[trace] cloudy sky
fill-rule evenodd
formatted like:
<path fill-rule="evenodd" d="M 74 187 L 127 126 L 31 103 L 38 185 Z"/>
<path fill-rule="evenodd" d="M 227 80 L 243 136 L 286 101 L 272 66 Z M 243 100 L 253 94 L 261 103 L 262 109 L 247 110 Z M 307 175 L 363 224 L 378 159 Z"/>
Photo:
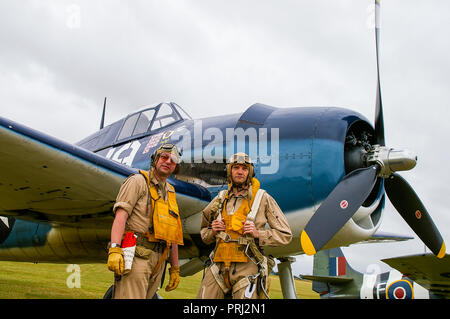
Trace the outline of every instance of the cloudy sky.
<path fill-rule="evenodd" d="M 173 101 L 184 107 L 194 118 L 241 112 L 255 102 L 281 107 L 294 106 L 341 106 L 356 110 L 372 120 L 374 116 L 376 74 L 372 0 L 286 0 L 277 2 L 265 0 L 220 1 L 216 0 L 107 0 L 99 1 L 1 0 L 0 8 L 0 115 L 70 142 L 77 142 L 98 129 L 104 97 L 108 97 L 106 125 L 143 106 L 162 101 Z M 387 146 L 413 150 L 418 156 L 418 164 L 413 171 L 402 173 L 422 199 L 446 241 L 450 242 L 450 216 L 446 202 L 449 192 L 450 173 L 447 164 L 450 154 L 446 129 L 450 111 L 450 64 L 449 57 L 450 3 L 445 0 L 393 0 L 381 2 L 381 75 Z M 376 264 L 384 271 L 389 268 L 378 260 L 382 258 L 424 252 L 424 245 L 416 238 L 408 242 L 378 245 L 354 245 L 344 250 L 353 266 L 362 272 Z M 380 230 L 408 235 L 414 234 L 388 203 Z M 311 258 L 299 257 L 294 267 L 294 273 L 310 273 Z"/>

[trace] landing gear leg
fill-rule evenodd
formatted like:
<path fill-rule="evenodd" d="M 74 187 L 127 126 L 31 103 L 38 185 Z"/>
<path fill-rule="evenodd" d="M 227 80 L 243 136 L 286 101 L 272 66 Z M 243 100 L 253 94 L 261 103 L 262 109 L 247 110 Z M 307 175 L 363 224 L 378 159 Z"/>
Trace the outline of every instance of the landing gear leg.
<path fill-rule="evenodd" d="M 280 281 L 282 292 L 284 299 L 297 299 L 297 297 L 294 279 L 293 277 L 291 264 L 296 261 L 294 257 L 285 257 L 277 259 L 281 262 L 277 266 L 279 274 Z"/>

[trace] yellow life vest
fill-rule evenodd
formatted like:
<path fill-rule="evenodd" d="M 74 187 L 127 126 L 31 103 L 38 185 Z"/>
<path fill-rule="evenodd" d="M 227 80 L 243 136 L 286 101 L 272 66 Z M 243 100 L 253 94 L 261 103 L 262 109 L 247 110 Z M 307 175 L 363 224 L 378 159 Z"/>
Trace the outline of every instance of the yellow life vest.
<path fill-rule="evenodd" d="M 247 262 L 248 259 L 244 251 L 244 247 L 238 243 L 238 238 L 243 236 L 243 225 L 246 220 L 256 194 L 260 186 L 259 182 L 256 178 L 252 178 L 251 190 L 251 200 L 244 200 L 238 209 L 234 213 L 233 215 L 229 215 L 226 211 L 226 203 L 229 198 L 228 194 L 226 195 L 225 200 L 221 214 L 226 227 L 225 231 L 231 241 L 225 241 L 219 238 L 213 260 L 215 262 L 224 262 L 226 267 L 230 266 L 231 262 Z"/>
<path fill-rule="evenodd" d="M 154 185 L 150 186 L 150 179 L 147 171 L 140 170 L 140 172 L 146 179 L 151 198 L 151 206 L 153 214 L 153 232 L 149 233 L 148 240 L 153 242 L 166 241 L 167 243 L 183 245 L 183 237 L 181 221 L 175 193 L 174 187 L 167 182 L 168 193 L 168 197 L 167 201 L 160 197 L 155 186 Z"/>

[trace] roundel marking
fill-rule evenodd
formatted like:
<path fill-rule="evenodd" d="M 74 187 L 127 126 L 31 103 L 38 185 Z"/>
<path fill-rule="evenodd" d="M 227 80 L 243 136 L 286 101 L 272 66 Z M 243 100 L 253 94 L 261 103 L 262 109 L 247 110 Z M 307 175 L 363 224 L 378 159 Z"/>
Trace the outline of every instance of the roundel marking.
<path fill-rule="evenodd" d="M 410 282 L 406 280 L 402 279 L 404 280 L 399 280 L 391 283 L 386 290 L 386 299 L 414 299 L 414 293 L 413 288 Z"/>
<path fill-rule="evenodd" d="M 345 209 L 348 208 L 349 203 L 348 202 L 347 200 L 342 200 L 340 203 L 340 205 L 341 209 Z"/>
<path fill-rule="evenodd" d="M 402 287 L 398 287 L 394 289 L 393 294 L 395 299 L 405 299 L 406 295 L 406 292 L 404 288 Z"/>
<path fill-rule="evenodd" d="M 417 219 L 421 219 L 422 215 L 421 211 L 420 210 L 416 210 L 415 215 Z"/>

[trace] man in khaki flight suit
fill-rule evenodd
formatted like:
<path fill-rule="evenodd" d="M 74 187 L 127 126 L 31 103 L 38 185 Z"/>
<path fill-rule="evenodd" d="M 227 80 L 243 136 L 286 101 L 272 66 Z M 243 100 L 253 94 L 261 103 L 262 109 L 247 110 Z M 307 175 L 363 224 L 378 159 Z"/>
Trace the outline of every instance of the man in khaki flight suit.
<path fill-rule="evenodd" d="M 132 175 L 126 179 L 120 189 L 113 209 L 115 216 L 111 231 L 111 244 L 108 255 L 108 269 L 115 272 L 114 299 L 131 298 L 135 299 L 152 298 L 158 289 L 169 250 L 170 254 L 169 260 L 171 265 L 169 283 L 166 287 L 166 291 L 174 290 L 178 285 L 179 281 L 178 252 L 178 244 L 183 244 L 181 222 L 175 197 L 175 192 L 172 186 L 166 182 L 167 177 L 178 170 L 181 156 L 176 146 L 172 144 L 164 144 L 155 151 L 151 158 L 151 167 L 149 172 L 140 170 L 140 174 Z M 120 245 L 125 232 L 133 232 L 137 236 L 136 249 L 132 264 L 131 271 L 125 274 L 123 252 Z M 167 219 L 171 223 L 166 223 Z"/>
<path fill-rule="evenodd" d="M 206 244 L 217 243 L 210 257 L 211 265 L 207 268 L 196 298 L 205 299 L 221 299 L 226 298 L 240 299 L 249 298 L 253 299 L 268 298 L 268 276 L 274 265 L 274 259 L 263 255 L 262 246 L 280 246 L 287 245 L 292 239 L 291 229 L 283 213 L 273 198 L 259 187 L 259 182 L 254 176 L 254 167 L 248 155 L 244 153 L 238 153 L 233 155 L 227 165 L 228 189 L 219 193 L 203 211 L 201 226 L 201 237 Z M 270 227 L 266 228 L 267 223 Z"/>

